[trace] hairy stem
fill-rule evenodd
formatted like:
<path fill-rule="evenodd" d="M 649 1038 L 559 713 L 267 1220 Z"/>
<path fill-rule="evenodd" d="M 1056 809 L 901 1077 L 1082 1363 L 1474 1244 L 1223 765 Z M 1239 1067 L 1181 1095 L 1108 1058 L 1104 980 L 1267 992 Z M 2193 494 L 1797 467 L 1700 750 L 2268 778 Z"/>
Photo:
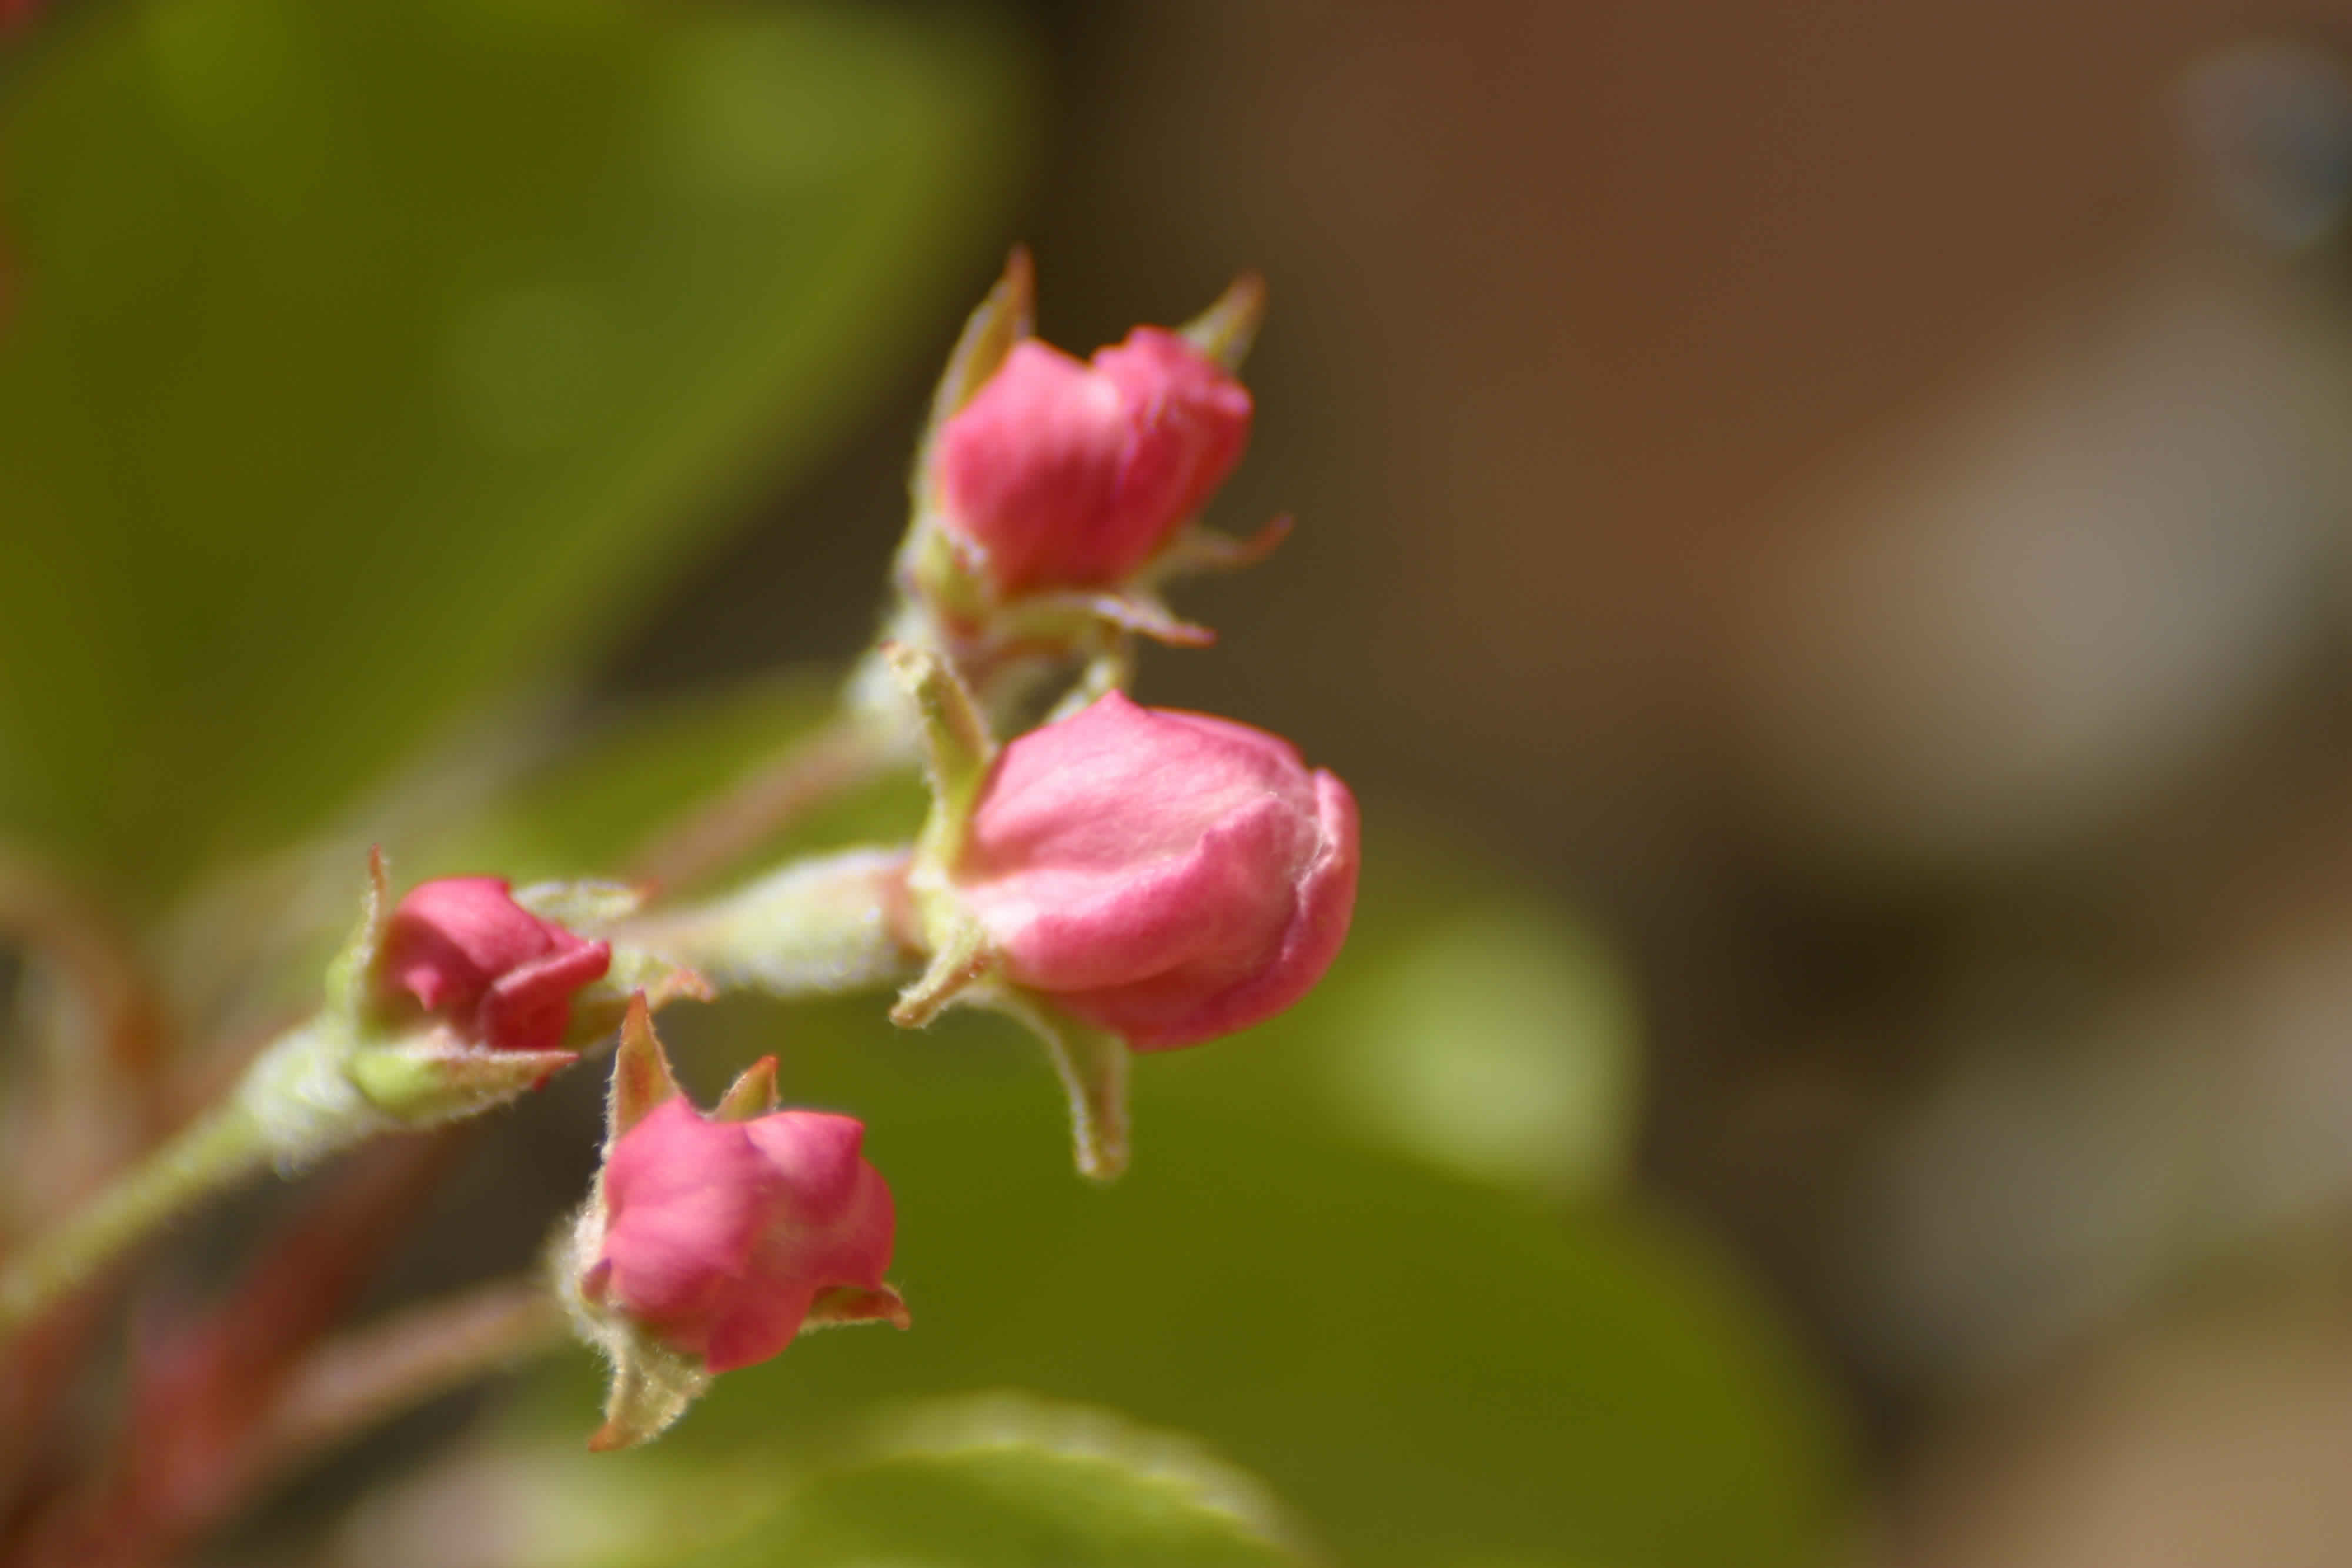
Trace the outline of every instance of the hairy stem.
<path fill-rule="evenodd" d="M 15 1568 L 145 1568 L 170 1562 L 246 1505 L 271 1477 L 268 1427 L 286 1391 L 387 1257 L 392 1240 L 449 1164 L 457 1146 L 450 1138 L 427 1136 L 379 1145 L 315 1193 L 266 1245 L 226 1295 L 201 1309 L 149 1308 L 125 1364 L 122 1424 L 104 1449 L 86 1454 L 78 1483 L 62 1490 L 29 1523 Z"/>
<path fill-rule="evenodd" d="M 191 1124 L 113 1181 L 57 1227 L 36 1237 L 0 1266 L 0 1340 L 10 1338 L 171 1218 L 265 1165 L 270 1151 L 260 1123 L 241 1096 L 232 1098 Z"/>
<path fill-rule="evenodd" d="M 722 989 L 748 988 L 788 998 L 867 989 L 898 983 L 910 974 L 917 957 L 905 888 L 908 852 L 867 848 L 792 862 L 728 895 L 705 904 L 679 906 L 623 925 L 613 936 L 691 968 Z"/>
<path fill-rule="evenodd" d="M 267 1166 L 291 1167 L 344 1148 L 400 1125 L 367 1101 L 344 1071 L 348 1042 L 323 1015 L 283 1035 L 258 1056 L 229 1094 L 116 1177 L 49 1228 L 34 1235 L 0 1263 L 0 1343 L 5 1343 L 166 1223 Z"/>

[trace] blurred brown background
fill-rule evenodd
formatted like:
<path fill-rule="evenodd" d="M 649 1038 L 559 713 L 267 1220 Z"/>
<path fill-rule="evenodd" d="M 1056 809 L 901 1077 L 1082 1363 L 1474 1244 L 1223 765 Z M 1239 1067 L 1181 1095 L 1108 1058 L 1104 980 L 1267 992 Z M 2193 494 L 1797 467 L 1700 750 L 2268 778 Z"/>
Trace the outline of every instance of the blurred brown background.
<path fill-rule="evenodd" d="M 1058 77 L 1042 175 L 1018 228 L 1040 256 L 1045 333 L 1076 350 L 1192 312 L 1243 266 L 1270 277 L 1276 309 L 1252 367 L 1261 432 L 1220 516 L 1232 528 L 1291 509 L 1300 527 L 1274 565 L 1187 600 L 1227 634 L 1221 650 L 1151 662 L 1152 698 L 1252 716 L 1345 772 L 1379 803 L 1435 814 L 1594 914 L 1634 960 L 1651 1027 L 1645 1175 L 1657 1191 L 1733 1239 L 1843 1373 L 1878 1438 L 1893 1560 L 2011 1563 L 2352 1561 L 2352 1320 L 2341 1285 L 2352 1171 L 2352 701 L 2341 577 L 2352 394 L 2341 214 L 2352 181 L 2352 89 L 2329 8 L 2284 14 L 2200 0 L 1780 5 L 1204 3 L 1036 7 Z M 612 674 L 624 691 L 834 652 L 862 632 L 921 390 L 912 371 L 895 404 L 823 480 L 784 497 Z"/>

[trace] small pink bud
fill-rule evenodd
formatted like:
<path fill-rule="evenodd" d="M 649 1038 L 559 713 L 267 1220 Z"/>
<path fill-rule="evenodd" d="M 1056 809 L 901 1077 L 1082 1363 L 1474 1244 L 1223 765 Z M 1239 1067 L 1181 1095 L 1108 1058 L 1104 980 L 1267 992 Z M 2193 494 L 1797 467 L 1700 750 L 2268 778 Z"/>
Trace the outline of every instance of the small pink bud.
<path fill-rule="evenodd" d="M 1027 733 L 1004 748 L 984 786 L 952 881 L 1014 984 L 1048 995 L 1060 1009 L 1145 1051 L 1193 1044 L 1255 1024 L 1285 1009 L 1312 988 L 1339 950 L 1351 916 L 1358 870 L 1358 811 L 1349 789 L 1328 771 L 1309 771 L 1286 741 L 1243 725 L 1195 714 L 1144 709 L 1114 690 L 1071 717 Z"/>
<path fill-rule="evenodd" d="M 783 1350 L 801 1331 L 820 1294 L 842 1287 L 881 1292 L 895 1236 L 893 1199 L 877 1170 L 860 1155 L 864 1126 L 851 1116 L 788 1110 L 738 1122 L 709 1120 L 677 1095 L 657 1105 L 614 1143 L 603 1176 L 604 1226 L 599 1253 L 580 1281 L 584 1298 L 625 1315 L 674 1353 L 701 1358 L 713 1375 L 766 1361 Z"/>
<path fill-rule="evenodd" d="M 588 942 L 559 925 L 541 919 L 514 902 L 506 881 L 487 877 L 455 877 L 425 882 L 410 891 L 393 911 L 384 934 L 376 972 L 386 993 L 404 992 L 426 1011 L 444 1019 L 465 1041 L 503 1051 L 558 1050 L 570 1025 L 573 993 L 606 975 L 612 955 L 606 942 Z"/>
<path fill-rule="evenodd" d="M 999 369 L 940 432 L 937 458 L 943 525 L 1000 594 L 1116 586 L 1149 561 L 1233 471 L 1246 444 L 1252 417 L 1251 394 L 1222 368 L 1171 331 L 1139 327 L 1123 344 L 1097 351 L 1089 365 L 1031 338 L 1017 344 Z"/>

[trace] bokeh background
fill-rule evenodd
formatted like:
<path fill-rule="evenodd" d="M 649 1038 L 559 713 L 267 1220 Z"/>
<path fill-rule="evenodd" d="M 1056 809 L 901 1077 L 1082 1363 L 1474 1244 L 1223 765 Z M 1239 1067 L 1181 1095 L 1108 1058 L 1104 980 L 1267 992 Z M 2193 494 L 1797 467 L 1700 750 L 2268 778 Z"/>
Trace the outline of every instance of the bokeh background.
<path fill-rule="evenodd" d="M 898 1040 L 868 1006 L 673 1014 L 706 1089 L 755 1051 L 782 1048 L 793 1093 L 858 1110 L 899 1196 L 913 1335 L 827 1336 L 726 1387 L 656 1450 L 593 1463 L 572 1451 L 594 1391 L 585 1360 L 441 1404 L 284 1490 L 233 1547 L 286 1563 L 1323 1561 L 1455 1568 L 2287 1563 L 2352 1561 L 2352 607 L 2345 569 L 2352 478 L 2352 16 L 2190 0 L 1642 5 L 1630 0 L 798 6 L 572 0 L 85 0 L 33 9 L 0 37 L 0 824 L 12 849 L 144 935 L 194 1036 L 231 1035 L 309 979 L 281 956 L 343 918 L 351 846 L 383 838 L 408 871 L 592 872 L 815 711 L 806 670 L 868 635 L 929 376 L 1015 238 L 1038 256 L 1045 335 L 1076 350 L 1192 313 L 1244 267 L 1270 281 L 1255 443 L 1217 518 L 1299 518 L 1272 562 L 1184 595 L 1219 645 L 1149 660 L 1142 695 L 1280 729 L 1367 801 L 1360 926 L 1324 992 L 1253 1037 L 1146 1064 L 1133 1181 L 1082 1191 L 1041 1069 L 980 1023 Z M 384 1302 L 517 1265 L 586 1176 L 593 1082 L 502 1123 L 387 1270 Z M 1201 1511 L 1105 1548 L 1085 1508 L 1127 1485 Z M 1024 1482 L 954 1468 L 1000 1449 L 1105 1471 Z M 912 803 L 878 799 L 817 833 L 892 831 Z M 13 968 L 19 1013 L 54 1005 L 30 956 Z"/>

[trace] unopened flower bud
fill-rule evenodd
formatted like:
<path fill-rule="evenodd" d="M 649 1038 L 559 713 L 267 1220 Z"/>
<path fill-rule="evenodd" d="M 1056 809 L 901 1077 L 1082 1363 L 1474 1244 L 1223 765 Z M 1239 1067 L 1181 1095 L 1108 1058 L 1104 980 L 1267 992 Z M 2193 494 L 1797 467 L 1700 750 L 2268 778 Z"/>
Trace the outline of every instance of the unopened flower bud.
<path fill-rule="evenodd" d="M 1260 1022 L 1296 1003 L 1319 978 L 1341 946 L 1352 912 L 1359 862 L 1357 807 L 1348 789 L 1328 771 L 1308 771 L 1292 746 L 1273 735 L 1216 717 L 1140 707 L 1113 691 L 1073 716 L 1024 734 L 1003 749 L 982 787 L 948 882 L 961 913 L 981 931 L 1003 980 L 1043 996 L 1064 1013 L 1118 1036 L 1135 1050 L 1160 1050 L 1198 1043 Z"/>
<path fill-rule="evenodd" d="M 560 925 L 537 916 L 513 901 L 508 882 L 490 877 L 452 877 L 420 883 L 398 902 L 384 928 L 374 972 L 380 995 L 395 1008 L 413 1004 L 443 1020 L 464 1042 L 499 1051 L 542 1051 L 560 1049 L 571 1020 L 573 994 L 606 975 L 612 958 L 608 943 L 585 940 Z"/>
<path fill-rule="evenodd" d="M 679 1095 L 657 1104 L 613 1143 L 602 1177 L 602 1238 L 580 1281 L 580 1296 L 599 1312 L 617 1314 L 669 1352 L 698 1361 L 709 1373 L 721 1373 L 765 1361 L 783 1350 L 809 1322 L 820 1297 L 843 1292 L 867 1305 L 859 1315 L 903 1317 L 903 1310 L 883 1284 L 894 1238 L 893 1201 L 880 1174 L 860 1155 L 864 1126 L 851 1116 L 787 1110 L 738 1121 L 706 1118 Z"/>
<path fill-rule="evenodd" d="M 940 428 L 935 455 L 939 522 L 971 565 L 1003 599 L 1042 591 L 1115 588 L 1150 560 L 1233 471 L 1246 444 L 1252 417 L 1251 395 L 1224 369 L 1174 332 L 1142 327 L 1086 364 L 1032 338 L 1020 341 L 975 395 Z"/>

